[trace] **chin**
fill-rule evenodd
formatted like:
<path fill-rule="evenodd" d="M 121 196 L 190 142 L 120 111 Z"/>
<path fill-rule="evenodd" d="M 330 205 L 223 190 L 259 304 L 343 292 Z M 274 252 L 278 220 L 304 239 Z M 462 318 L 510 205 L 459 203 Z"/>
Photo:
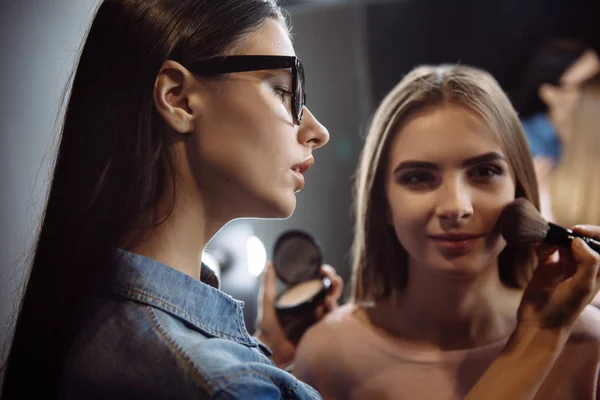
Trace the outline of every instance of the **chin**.
<path fill-rule="evenodd" d="M 292 198 L 286 197 L 288 198 L 271 199 L 273 200 L 264 202 L 262 206 L 258 212 L 254 213 L 253 217 L 257 218 L 274 219 L 286 219 L 290 217 L 293 213 L 295 209 L 296 205 L 296 199 L 294 194 Z"/>
<path fill-rule="evenodd" d="M 439 264 L 441 268 L 446 271 L 452 271 L 458 274 L 464 275 L 477 276 L 487 269 L 491 262 L 488 258 L 473 254 L 471 255 L 464 255 L 453 258 L 446 258 Z"/>
<path fill-rule="evenodd" d="M 280 204 L 280 206 L 278 210 L 278 215 L 273 217 L 273 218 L 277 218 L 286 219 L 290 217 L 291 217 L 295 210 L 296 204 L 295 197 L 293 202 L 289 202 L 289 201 L 285 204 Z"/>

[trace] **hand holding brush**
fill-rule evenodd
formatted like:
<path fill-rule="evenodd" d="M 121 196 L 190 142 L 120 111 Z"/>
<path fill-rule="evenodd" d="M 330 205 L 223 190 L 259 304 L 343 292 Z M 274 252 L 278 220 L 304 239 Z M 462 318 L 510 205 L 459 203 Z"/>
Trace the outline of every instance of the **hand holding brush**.
<path fill-rule="evenodd" d="M 595 226 L 579 227 L 572 230 L 547 222 L 533 205 L 522 197 L 512 202 L 503 210 L 498 222 L 501 233 L 510 246 L 529 246 L 542 244 L 540 251 L 559 248 L 559 260 L 552 260 L 548 257 L 541 257 L 531 280 L 525 290 L 519 311 L 518 318 L 520 322 L 534 323 L 543 328 L 561 328 L 570 331 L 574 322 L 581 312 L 591 301 L 600 288 L 599 270 L 600 266 L 600 227 Z"/>
<path fill-rule="evenodd" d="M 506 206 L 501 215 L 498 222 L 503 236 L 508 243 L 518 245 L 524 243 L 539 242 L 543 241 L 547 244 L 562 247 L 569 248 L 572 242 L 576 237 L 580 238 L 592 249 L 600 254 L 600 241 L 586 236 L 583 233 L 564 228 L 549 222 L 544 219 L 539 212 L 530 202 L 523 198 L 519 198 Z"/>

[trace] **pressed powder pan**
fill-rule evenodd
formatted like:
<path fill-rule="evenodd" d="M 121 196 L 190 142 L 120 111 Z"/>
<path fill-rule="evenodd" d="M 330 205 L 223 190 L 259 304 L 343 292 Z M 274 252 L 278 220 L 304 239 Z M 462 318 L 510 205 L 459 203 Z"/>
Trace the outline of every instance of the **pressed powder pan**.
<path fill-rule="evenodd" d="M 276 299 L 275 306 L 278 317 L 289 340 L 297 344 L 305 331 L 316 322 L 315 313 L 316 308 L 323 304 L 325 298 L 331 287 L 331 281 L 327 278 L 320 275 L 323 259 L 321 247 L 315 238 L 307 232 L 296 230 L 290 230 L 279 236 L 275 244 L 273 254 L 273 263 L 278 278 L 286 285 L 286 289 L 281 292 Z"/>

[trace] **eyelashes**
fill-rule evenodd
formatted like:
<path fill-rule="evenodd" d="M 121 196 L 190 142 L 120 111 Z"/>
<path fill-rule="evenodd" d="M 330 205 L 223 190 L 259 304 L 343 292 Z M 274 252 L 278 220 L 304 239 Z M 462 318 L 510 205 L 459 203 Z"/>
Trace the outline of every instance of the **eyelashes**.
<path fill-rule="evenodd" d="M 435 174 L 430 171 L 426 170 L 417 170 L 413 171 L 410 171 L 401 175 L 398 180 L 401 183 L 405 185 L 416 185 L 435 182 L 436 178 Z"/>
<path fill-rule="evenodd" d="M 473 178 L 492 178 L 496 176 L 500 176 L 503 175 L 504 171 L 501 167 L 494 165 L 480 165 L 482 166 L 477 166 L 473 168 L 469 171 L 468 175 Z"/>
<path fill-rule="evenodd" d="M 399 184 L 417 189 L 424 189 L 430 187 L 435 187 L 441 183 L 441 175 L 438 171 L 427 169 L 413 169 L 415 170 L 410 170 L 400 175 L 397 180 Z M 471 168 L 467 171 L 467 177 L 476 184 L 492 184 L 496 178 L 505 175 L 505 169 L 498 165 L 488 164 L 478 165 Z"/>
<path fill-rule="evenodd" d="M 287 101 L 290 96 L 291 98 L 292 93 L 288 88 L 279 86 L 277 86 L 273 88 L 274 93 L 279 97 L 281 101 L 285 102 Z"/>

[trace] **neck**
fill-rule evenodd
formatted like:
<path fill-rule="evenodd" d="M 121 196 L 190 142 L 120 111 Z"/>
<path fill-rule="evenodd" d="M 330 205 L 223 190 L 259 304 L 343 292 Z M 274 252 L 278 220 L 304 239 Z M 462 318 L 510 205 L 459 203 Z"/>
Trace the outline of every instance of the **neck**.
<path fill-rule="evenodd" d="M 211 208 L 195 190 L 187 190 L 183 184 L 178 186 L 174 197 L 171 190 L 167 190 L 164 197 L 150 214 L 158 217 L 159 224 L 144 235 L 141 242 L 130 246 L 124 246 L 126 250 L 151 258 L 194 278 L 200 279 L 202 253 L 209 240 L 229 221 L 225 218 L 218 218 Z M 150 222 L 157 219 L 146 216 L 145 220 Z M 173 197 L 175 203 L 170 213 Z"/>
<path fill-rule="evenodd" d="M 414 268 L 409 271 L 410 279 L 405 289 L 395 297 L 378 303 L 374 309 L 371 317 L 374 323 L 392 335 L 417 345 L 446 350 L 464 349 L 486 345 L 507 338 L 516 326 L 516 314 L 521 295 L 520 291 L 508 288 L 499 280 L 497 267 L 495 263 L 476 276 L 455 276 L 421 268 Z M 397 317 L 390 319 L 390 314 Z"/>

